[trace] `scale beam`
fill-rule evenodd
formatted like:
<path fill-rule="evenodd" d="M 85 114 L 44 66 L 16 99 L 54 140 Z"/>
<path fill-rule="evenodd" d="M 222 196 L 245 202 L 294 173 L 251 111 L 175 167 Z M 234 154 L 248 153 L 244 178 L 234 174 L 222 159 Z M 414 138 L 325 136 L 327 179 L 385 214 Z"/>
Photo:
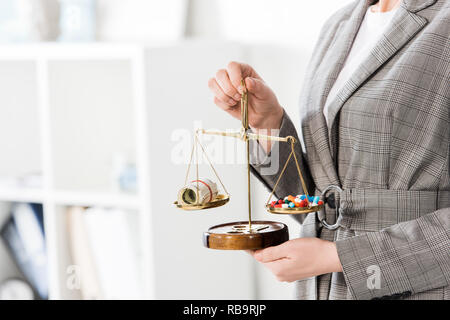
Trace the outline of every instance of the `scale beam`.
<path fill-rule="evenodd" d="M 232 137 L 243 140 L 243 133 L 241 132 L 236 132 L 218 131 L 212 130 L 198 129 L 197 132 L 198 133 L 209 135 L 213 135 L 222 136 Z"/>
<path fill-rule="evenodd" d="M 247 136 L 249 140 L 265 140 L 272 141 L 287 142 L 291 141 L 296 142 L 295 138 L 291 136 L 283 137 L 275 136 L 263 135 L 261 134 L 247 133 Z"/>
<path fill-rule="evenodd" d="M 296 142 L 295 138 L 291 136 L 284 137 L 264 135 L 260 134 L 257 134 L 242 130 L 238 132 L 217 131 L 215 130 L 198 129 L 197 132 L 208 135 L 212 135 L 232 137 L 245 141 L 248 140 L 265 140 L 272 141 L 287 142 L 291 141 Z"/>

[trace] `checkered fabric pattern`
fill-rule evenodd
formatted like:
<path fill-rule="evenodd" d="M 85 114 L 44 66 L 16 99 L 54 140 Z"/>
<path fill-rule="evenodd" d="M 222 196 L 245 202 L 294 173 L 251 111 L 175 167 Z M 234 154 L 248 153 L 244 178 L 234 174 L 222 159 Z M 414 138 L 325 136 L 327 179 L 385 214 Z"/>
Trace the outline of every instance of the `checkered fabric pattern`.
<path fill-rule="evenodd" d="M 324 212 L 293 217 L 301 223 L 300 237 L 317 237 L 336 242 L 339 256 L 343 267 L 343 273 L 333 273 L 296 282 L 296 298 L 304 299 L 450 299 L 450 175 L 450 2 L 445 0 L 403 0 L 391 23 L 373 50 L 332 102 L 328 111 L 329 127 L 323 115 L 323 108 L 328 94 L 342 67 L 368 6 L 375 2 L 370 0 L 358 0 L 337 12 L 327 22 L 323 28 L 308 69 L 300 101 L 301 123 L 304 153 L 297 143 L 296 149 L 310 192 L 319 195 L 329 184 L 337 185 L 344 190 L 336 199 L 343 211 L 338 220 L 340 227 L 334 231 L 322 227 L 319 220 L 321 215 L 330 224 L 336 222 L 336 213 L 327 203 Z M 287 168 L 287 172 L 277 189 L 277 195 L 295 194 L 303 192 L 297 177 L 295 165 L 292 161 Z M 279 174 L 262 174 L 267 161 L 258 162 L 255 155 L 252 171 L 268 188 L 272 188 Z M 276 145 L 278 152 L 269 154 L 268 161 L 277 155 L 281 168 L 291 151 L 288 144 L 280 143 Z M 289 117 L 285 113 L 279 135 L 299 137 Z M 379 286 L 372 287 L 367 284 L 373 268 L 380 268 Z"/>

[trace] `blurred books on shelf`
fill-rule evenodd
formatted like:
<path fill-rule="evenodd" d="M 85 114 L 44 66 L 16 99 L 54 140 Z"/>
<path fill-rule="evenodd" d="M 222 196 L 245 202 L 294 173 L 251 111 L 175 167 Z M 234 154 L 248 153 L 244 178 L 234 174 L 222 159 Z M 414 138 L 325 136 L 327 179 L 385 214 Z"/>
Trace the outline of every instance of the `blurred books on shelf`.
<path fill-rule="evenodd" d="M 54 40 L 58 37 L 59 5 L 58 0 L 2 0 L 0 3 L 0 42 L 13 42 L 36 41 L 49 41 Z"/>
<path fill-rule="evenodd" d="M 47 265 L 47 254 L 45 242 L 45 235 L 43 221 L 43 214 L 42 205 L 38 204 L 31 204 L 20 203 L 12 205 L 11 215 L 1 229 L 0 234 L 20 270 L 26 279 L 33 288 L 40 299 L 48 299 Z"/>
<path fill-rule="evenodd" d="M 72 260 L 79 273 L 81 295 L 83 299 L 135 299 L 140 297 L 139 269 L 138 265 L 137 240 L 133 237 L 136 233 L 130 223 L 130 217 L 132 213 L 116 209 L 107 209 L 96 207 L 91 208 L 75 207 L 68 207 L 67 212 L 67 222 Z"/>

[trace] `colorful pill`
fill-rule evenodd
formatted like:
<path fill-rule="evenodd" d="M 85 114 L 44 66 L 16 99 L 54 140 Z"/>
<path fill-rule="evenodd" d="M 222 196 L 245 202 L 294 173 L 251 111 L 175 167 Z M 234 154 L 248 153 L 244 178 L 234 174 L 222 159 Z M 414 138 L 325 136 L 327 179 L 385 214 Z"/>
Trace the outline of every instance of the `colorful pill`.
<path fill-rule="evenodd" d="M 319 200 L 320 200 L 320 197 L 318 196 L 316 196 L 314 197 L 312 203 L 313 201 L 313 204 L 317 205 Z"/>
<path fill-rule="evenodd" d="M 271 207 L 280 208 L 286 208 L 305 207 L 312 206 L 323 205 L 323 201 L 320 200 L 320 196 L 313 196 L 307 195 L 309 196 L 299 194 L 295 196 L 291 195 L 288 195 L 275 201 L 271 201 Z"/>

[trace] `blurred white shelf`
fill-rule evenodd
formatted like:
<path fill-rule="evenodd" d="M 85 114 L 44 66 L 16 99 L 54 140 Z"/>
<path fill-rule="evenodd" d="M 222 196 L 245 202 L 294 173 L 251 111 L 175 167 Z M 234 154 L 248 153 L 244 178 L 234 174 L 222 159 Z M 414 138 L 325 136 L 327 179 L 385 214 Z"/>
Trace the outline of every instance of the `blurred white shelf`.
<path fill-rule="evenodd" d="M 0 97 L 6 109 L 0 116 L 11 117 L 11 121 L 26 119 L 21 129 L 30 131 L 26 139 L 16 139 L 16 144 L 25 149 L 38 145 L 40 149 L 31 151 L 30 168 L 23 168 L 18 160 L 19 173 L 24 170 L 42 172 L 43 189 L 34 189 L 11 185 L 0 186 L 0 202 L 30 202 L 43 204 L 48 255 L 50 299 L 80 299 L 80 293 L 67 289 L 67 266 L 72 264 L 65 212 L 65 206 L 99 207 L 124 210 L 133 214 L 129 218 L 130 223 L 137 219 L 134 231 L 139 243 L 139 251 L 143 253 L 139 263 L 141 286 L 139 296 L 143 298 L 154 298 L 152 245 L 151 240 L 151 225 L 149 197 L 131 194 L 108 191 L 110 164 L 115 153 L 124 154 L 136 163 L 137 173 L 149 173 L 147 125 L 146 111 L 147 105 L 145 90 L 146 86 L 145 53 L 148 48 L 164 48 L 164 44 L 77 43 L 73 44 L 47 43 L 30 43 L 26 44 L 0 44 L 0 59 L 2 69 L 3 83 L 9 83 L 11 78 L 16 79 Z M 144 194 L 149 194 L 148 179 L 141 178 L 138 189 Z M 25 158 L 13 146 L 1 145 L 19 160 Z M 14 174 L 7 165 L 0 162 L 4 174 Z M 8 107 L 15 111 L 16 103 L 24 107 L 17 113 L 8 112 Z M 14 97 L 23 95 L 30 96 L 31 101 L 21 101 Z M 92 108 L 78 108 L 78 105 L 93 105 Z M 3 135 L 7 136 L 8 130 L 4 129 Z M 28 136 L 36 137 L 32 142 Z M 92 138 L 97 142 L 93 147 Z M 69 148 L 61 148 L 69 143 Z M 68 157 L 73 163 L 70 167 Z M 62 82 L 67 88 L 61 87 Z"/>
<path fill-rule="evenodd" d="M 87 192 L 61 191 L 55 191 L 53 196 L 54 200 L 57 205 L 74 206 L 84 206 L 88 207 L 93 206 L 106 207 L 111 208 L 111 207 L 127 209 L 139 209 L 140 204 L 140 200 L 138 196 L 132 194 Z"/>
<path fill-rule="evenodd" d="M 18 187 L 0 187 L 0 201 L 13 202 L 22 202 L 41 203 L 44 201 L 45 195 L 44 191 L 39 189 L 24 188 Z"/>
<path fill-rule="evenodd" d="M 14 75 L 17 79 L 1 97 L 3 118 L 10 117 L 7 111 L 16 108 L 15 104 L 22 104 L 24 111 L 13 120 L 20 122 L 24 116 L 36 129 L 32 132 L 27 122 L 23 126 L 37 142 L 29 138 L 15 142 L 24 148 L 39 144 L 39 152 L 33 152 L 35 165 L 34 171 L 42 172 L 42 190 L 0 188 L 0 201 L 42 202 L 48 252 L 49 282 L 50 299 L 80 299 L 79 291 L 69 289 L 67 267 L 74 264 L 70 252 L 70 240 L 67 230 L 66 206 L 92 206 L 123 209 L 130 212 L 127 219 L 138 242 L 140 285 L 140 297 L 145 299 L 164 298 L 204 298 L 207 291 L 210 298 L 234 297 L 244 299 L 254 297 L 251 260 L 223 253 L 207 251 L 199 245 L 197 235 L 204 231 L 204 224 L 190 222 L 191 218 L 178 212 L 171 203 L 174 177 L 184 178 L 185 168 L 172 159 L 174 143 L 171 133 L 190 131 L 192 119 L 204 119 L 207 127 L 235 127 L 236 123 L 232 118 L 225 120 L 219 110 L 211 107 L 211 98 L 204 81 L 219 67 L 231 60 L 243 60 L 246 54 L 241 46 L 232 43 L 180 41 L 172 44 L 127 44 L 105 43 L 67 44 L 52 43 L 0 45 L 1 76 L 7 85 Z M 114 157 L 118 152 L 136 166 L 139 194 L 109 193 L 114 171 Z M 244 178 L 231 166 L 226 169 L 225 177 L 234 183 L 235 200 L 229 207 L 230 212 L 240 212 L 245 196 Z M 170 225 L 177 237 L 165 242 L 164 247 L 154 241 L 166 237 L 165 225 Z M 30 101 L 17 101 L 16 96 L 30 96 L 36 103 L 34 115 L 29 112 Z M 180 241 L 185 242 L 187 248 L 174 255 L 166 254 L 179 248 Z M 239 292 L 226 285 L 235 280 L 242 286 Z M 14 159 L 24 159 L 15 150 L 15 143 L 9 150 Z M 207 224 L 218 224 L 222 218 L 210 216 Z M 206 267 L 199 268 L 198 261 L 211 258 Z M 6 174 L 12 174 L 4 162 L 0 164 Z M 217 279 L 218 270 L 226 270 L 227 274 Z M 185 229 L 188 224 L 192 236 L 186 237 Z M 8 138 L 10 133 L 3 127 L 2 135 Z M 218 284 L 226 290 L 215 290 Z M 183 273 L 179 272 L 179 265 L 183 265 Z M 171 290 L 176 285 L 180 290 Z M 23 84 L 31 83 L 27 89 Z M 19 162 L 16 166 L 24 170 Z M 185 108 L 191 105 L 197 108 Z"/>
<path fill-rule="evenodd" d="M 56 205 L 75 206 L 84 206 L 88 207 L 92 206 L 107 207 L 109 208 L 114 207 L 125 209 L 139 209 L 140 200 L 137 194 L 130 194 L 107 192 L 88 192 L 66 191 L 45 192 L 45 191 L 38 189 L 15 187 L 0 187 L 0 201 L 9 202 L 18 202 L 43 203 L 47 200 L 51 199 Z"/>
<path fill-rule="evenodd" d="M 72 59 L 81 60 L 87 59 L 112 60 L 128 59 L 132 58 L 144 48 L 161 48 L 176 45 L 176 42 L 153 42 L 149 44 L 141 43 L 104 43 L 100 42 L 82 43 L 67 43 L 45 42 L 43 43 L 9 44 L 0 44 L 0 60 L 32 60 L 42 58 L 54 60 L 68 60 Z"/>
<path fill-rule="evenodd" d="M 30 44 L 26 44 L 0 45 L 0 59 L 5 60 L 30 60 L 44 57 L 51 59 L 81 59 L 85 58 L 92 59 L 121 59 L 130 58 L 130 56 L 138 47 L 137 45 L 117 44 L 104 44 L 96 43 L 74 44 L 42 43 L 32 43 Z"/>

